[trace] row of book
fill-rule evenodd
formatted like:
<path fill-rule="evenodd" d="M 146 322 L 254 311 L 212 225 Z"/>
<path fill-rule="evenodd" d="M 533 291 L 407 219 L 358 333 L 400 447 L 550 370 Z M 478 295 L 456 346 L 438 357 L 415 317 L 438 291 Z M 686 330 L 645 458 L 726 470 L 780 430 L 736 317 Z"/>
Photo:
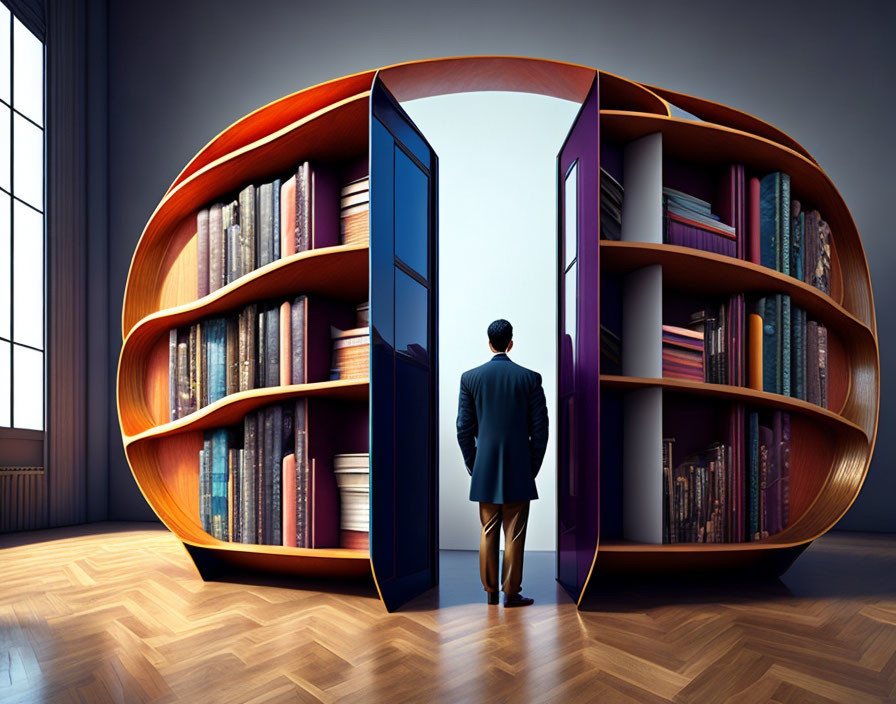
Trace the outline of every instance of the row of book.
<path fill-rule="evenodd" d="M 712 203 L 693 194 L 669 187 L 662 188 L 663 239 L 665 243 L 694 248 L 747 260 L 794 277 L 830 295 L 832 242 L 831 229 L 817 209 L 805 209 L 799 200 L 792 197 L 789 174 L 782 172 L 773 172 L 760 177 L 747 178 L 744 165 L 733 164 L 723 171 L 720 181 L 719 212 L 714 212 Z M 624 187 L 601 167 L 600 196 L 600 217 L 601 239 L 620 240 Z"/>
<path fill-rule="evenodd" d="M 251 412 L 244 417 L 241 428 L 220 428 L 205 432 L 203 447 L 199 452 L 199 515 L 203 530 L 221 541 L 310 548 L 337 547 L 331 537 L 335 531 L 320 529 L 324 522 L 335 526 L 337 515 L 323 515 L 315 499 L 321 492 L 315 485 L 321 482 L 315 463 L 308 458 L 307 427 L 308 399 L 299 399 L 293 402 L 273 404 Z M 333 469 L 341 494 L 341 536 L 338 546 L 359 549 L 368 549 L 369 506 L 363 502 L 369 498 L 369 457 L 364 453 L 332 456 Z"/>
<path fill-rule="evenodd" d="M 342 188 L 340 194 L 340 222 L 341 240 L 343 244 L 363 244 L 369 241 L 369 177 L 365 177 L 349 183 Z"/>
<path fill-rule="evenodd" d="M 831 274 L 831 229 L 817 210 L 804 210 L 800 202 L 792 197 L 789 174 L 781 172 L 775 172 L 763 177 L 757 184 L 751 179 L 751 198 L 758 199 L 760 239 L 758 250 L 753 252 L 754 262 L 773 269 L 810 284 L 826 294 L 830 294 Z"/>
<path fill-rule="evenodd" d="M 334 472 L 340 496 L 340 521 L 341 545 L 347 548 L 368 549 L 369 545 L 370 496 L 369 471 L 369 453 L 351 453 L 334 456 Z"/>
<path fill-rule="evenodd" d="M 662 360 L 664 377 L 749 387 L 754 389 L 794 397 L 826 408 L 828 401 L 828 377 L 827 370 L 828 340 L 827 327 L 814 320 L 809 320 L 805 310 L 792 304 L 787 294 L 772 294 L 749 301 L 749 314 L 744 294 L 735 294 L 715 308 L 708 308 L 692 313 L 689 326 L 662 325 Z"/>
<path fill-rule="evenodd" d="M 336 184 L 329 183 L 334 176 L 327 170 L 305 161 L 288 178 L 244 187 L 232 201 L 214 204 L 197 212 L 198 297 L 202 297 L 247 274 L 276 260 L 314 248 L 339 244 L 365 244 L 369 237 L 369 180 L 366 176 L 341 187 L 339 203 L 335 199 Z M 333 189 L 333 224 L 325 229 L 321 225 L 321 214 L 315 211 L 326 211 L 325 203 L 328 189 Z M 338 208 L 339 226 L 335 223 Z"/>
<path fill-rule="evenodd" d="M 750 387 L 797 398 L 826 408 L 828 404 L 828 335 L 826 326 L 814 320 L 808 320 L 806 310 L 792 304 L 788 294 L 772 294 L 756 300 L 749 316 Z"/>
<path fill-rule="evenodd" d="M 301 295 L 290 300 L 250 303 L 235 313 L 209 318 L 169 331 L 169 420 L 176 420 L 233 393 L 259 388 L 344 378 L 363 378 L 368 376 L 369 330 L 368 303 L 356 305 L 353 323 L 346 320 L 345 305 Z M 326 338 L 332 348 L 329 354 L 321 355 L 312 341 Z M 355 326 L 347 329 L 335 328 L 330 322 L 336 317 Z"/>
<path fill-rule="evenodd" d="M 758 541 L 780 532 L 789 524 L 789 478 L 791 438 L 790 415 L 780 410 L 745 413 L 744 407 L 737 405 L 731 412 L 732 432 L 728 442 L 715 442 L 703 450 L 690 454 L 677 464 L 673 462 L 675 438 L 663 438 L 663 543 L 703 542 L 712 543 Z"/>

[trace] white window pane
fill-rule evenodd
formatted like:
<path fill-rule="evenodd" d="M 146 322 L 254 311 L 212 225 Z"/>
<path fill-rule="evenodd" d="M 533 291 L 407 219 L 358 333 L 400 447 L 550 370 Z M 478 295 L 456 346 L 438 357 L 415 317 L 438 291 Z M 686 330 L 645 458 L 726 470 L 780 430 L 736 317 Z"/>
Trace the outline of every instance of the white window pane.
<path fill-rule="evenodd" d="M 11 307 L 10 297 L 11 287 L 11 249 L 10 234 L 11 230 L 10 215 L 10 199 L 8 195 L 0 193 L 0 336 L 9 339 L 11 335 L 10 319 Z"/>
<path fill-rule="evenodd" d="M 0 341 L 0 426 L 5 427 L 10 427 L 10 394 L 11 390 L 10 381 L 10 344 L 7 342 Z"/>
<path fill-rule="evenodd" d="M 10 61 L 11 51 L 10 38 L 11 34 L 10 19 L 10 14 L 8 9 L 4 4 L 0 3 L 0 99 L 8 103 L 10 102 Z"/>
<path fill-rule="evenodd" d="M 11 172 L 10 126 L 10 111 L 7 107 L 0 105 L 0 187 L 7 191 L 11 190 L 10 180 Z"/>
<path fill-rule="evenodd" d="M 14 365 L 13 394 L 13 411 L 15 427 L 39 430 L 43 430 L 43 400 L 44 388 L 43 353 L 13 344 Z"/>
<path fill-rule="evenodd" d="M 37 208 L 43 211 L 43 131 L 32 124 L 17 114 L 13 113 L 14 128 L 13 135 L 13 194 Z"/>
<path fill-rule="evenodd" d="M 13 24 L 13 107 L 39 124 L 43 126 L 43 44 L 14 17 Z"/>
<path fill-rule="evenodd" d="M 40 348 L 43 348 L 43 289 L 43 216 L 24 204 L 14 201 L 13 222 L 14 241 L 13 246 L 13 310 L 14 341 Z"/>

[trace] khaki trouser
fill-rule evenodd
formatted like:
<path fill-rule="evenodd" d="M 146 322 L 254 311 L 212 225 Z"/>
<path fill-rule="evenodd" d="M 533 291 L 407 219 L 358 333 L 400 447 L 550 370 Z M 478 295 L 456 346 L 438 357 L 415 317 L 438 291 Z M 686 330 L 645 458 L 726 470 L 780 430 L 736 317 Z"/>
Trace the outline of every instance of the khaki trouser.
<path fill-rule="evenodd" d="M 499 588 L 497 572 L 500 540 L 500 529 L 503 522 L 503 530 L 505 537 L 505 549 L 501 575 L 501 579 L 505 595 L 518 594 L 521 590 L 524 548 L 529 509 L 529 501 L 515 503 L 499 504 L 483 502 L 479 503 L 482 528 L 480 544 L 480 573 L 485 592 L 497 592 Z"/>

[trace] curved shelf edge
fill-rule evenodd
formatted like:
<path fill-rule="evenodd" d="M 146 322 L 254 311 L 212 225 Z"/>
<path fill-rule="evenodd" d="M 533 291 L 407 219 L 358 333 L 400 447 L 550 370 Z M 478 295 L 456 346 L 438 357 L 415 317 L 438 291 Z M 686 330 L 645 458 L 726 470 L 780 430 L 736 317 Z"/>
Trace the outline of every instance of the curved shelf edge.
<path fill-rule="evenodd" d="M 622 241 L 600 240 L 601 266 L 615 272 L 625 273 L 644 266 L 660 264 L 672 268 L 678 275 L 686 275 L 692 265 L 699 265 L 702 273 L 714 267 L 718 275 L 712 279 L 701 276 L 702 290 L 715 290 L 731 292 L 742 290 L 756 292 L 775 290 L 788 293 L 795 302 L 816 314 L 820 311 L 827 311 L 822 317 L 853 334 L 867 334 L 873 340 L 874 334 L 869 326 L 829 296 L 813 286 L 788 275 L 751 262 L 724 255 L 678 245 Z M 744 289 L 740 280 L 736 285 L 724 283 L 731 280 L 732 275 L 746 278 L 751 287 Z"/>
<path fill-rule="evenodd" d="M 705 122 L 732 128 L 771 140 L 800 153 L 815 163 L 810 153 L 795 140 L 781 130 L 767 122 L 750 114 L 717 102 L 643 83 L 640 84 L 670 103 L 693 114 Z M 727 121 L 718 122 L 713 118 L 719 116 Z"/>
<path fill-rule="evenodd" d="M 355 245 L 340 245 L 308 250 L 274 261 L 247 274 L 203 297 L 181 305 L 160 310 L 146 316 L 137 322 L 123 340 L 125 346 L 131 338 L 164 328 L 178 327 L 205 316 L 223 312 L 253 301 L 287 295 L 313 294 L 334 296 L 348 300 L 365 294 L 368 289 L 369 264 L 368 259 L 369 248 L 367 244 Z M 340 278 L 334 280 L 333 273 L 338 268 Z"/>
<path fill-rule="evenodd" d="M 123 437 L 125 447 L 145 440 L 165 438 L 182 433 L 202 430 L 229 425 L 249 412 L 265 405 L 292 398 L 305 397 L 323 397 L 331 399 L 360 401 L 369 398 L 369 378 L 358 378 L 259 388 L 240 392 L 226 396 L 184 417 L 146 430 L 136 434 Z"/>
<path fill-rule="evenodd" d="M 370 89 L 376 70 L 366 70 L 320 83 L 287 95 L 258 108 L 234 122 L 216 135 L 191 159 L 174 180 L 166 191 L 166 195 L 186 179 L 209 164 L 223 157 L 324 109 L 329 106 Z"/>
<path fill-rule="evenodd" d="M 261 174 L 281 170 L 299 159 L 299 155 L 291 156 L 292 150 L 283 149 L 277 142 L 284 139 L 301 142 L 311 140 L 314 134 L 308 131 L 313 124 L 319 131 L 325 118 L 345 122 L 342 128 L 356 120 L 367 119 L 369 90 L 328 106 L 234 151 L 230 152 L 203 166 L 166 193 L 149 218 L 135 248 L 129 267 L 122 312 L 122 336 L 126 337 L 129 331 L 145 316 L 131 311 L 136 293 L 137 280 L 132 274 L 148 263 L 143 261 L 148 256 L 148 251 L 164 232 L 171 229 L 191 212 L 220 194 L 232 191 L 240 185 L 262 177 Z M 333 138 L 341 151 L 352 150 L 346 140 Z M 264 170 L 252 166 L 258 160 L 264 162 Z M 366 132 L 358 131 L 357 137 L 363 136 L 366 142 Z M 299 152 L 304 155 L 309 148 L 307 144 Z M 213 182 L 214 188 L 209 190 L 207 186 Z M 163 256 L 161 250 L 156 256 Z M 272 158 L 279 163 L 271 163 Z"/>
<path fill-rule="evenodd" d="M 860 434 L 869 444 L 871 439 L 868 432 L 855 423 L 832 411 L 799 399 L 744 387 L 671 378 L 634 377 L 621 375 L 600 375 L 600 386 L 612 389 L 627 390 L 658 386 L 671 391 L 692 393 L 712 397 L 723 398 L 796 412 L 815 418 L 834 427 L 846 429 L 846 431 Z"/>
<path fill-rule="evenodd" d="M 181 542 L 198 547 L 215 550 L 240 552 L 269 555 L 275 555 L 302 558 L 361 560 L 370 560 L 369 551 L 344 548 L 304 548 L 276 545 L 266 545 L 221 541 L 209 535 L 209 542 L 202 542 L 180 537 Z"/>

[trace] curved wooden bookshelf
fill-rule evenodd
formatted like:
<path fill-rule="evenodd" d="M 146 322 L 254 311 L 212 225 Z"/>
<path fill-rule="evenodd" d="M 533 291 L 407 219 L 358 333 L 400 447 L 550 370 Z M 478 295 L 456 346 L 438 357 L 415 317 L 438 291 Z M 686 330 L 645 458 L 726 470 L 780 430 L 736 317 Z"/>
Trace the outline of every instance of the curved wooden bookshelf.
<path fill-rule="evenodd" d="M 378 79 L 400 100 L 478 90 L 515 90 L 584 102 L 596 77 L 600 93 L 599 140 L 626 143 L 652 133 L 661 132 L 664 154 L 708 168 L 740 162 L 753 172 L 787 171 L 799 196 L 821 208 L 835 235 L 831 295 L 769 269 L 725 256 L 668 245 L 600 241 L 599 253 L 601 270 L 623 274 L 650 265 L 662 266 L 664 285 L 712 295 L 737 291 L 782 292 L 828 326 L 832 334 L 830 408 L 745 388 L 662 379 L 605 376 L 594 386 L 616 393 L 659 385 L 666 393 L 791 411 L 799 471 L 793 490 L 793 520 L 782 532 L 752 543 L 660 545 L 603 539 L 581 550 L 595 553 L 578 601 L 603 571 L 655 572 L 769 569 L 781 573 L 814 539 L 832 527 L 853 503 L 866 476 L 877 433 L 880 369 L 875 315 L 867 261 L 851 214 L 830 179 L 800 144 L 765 121 L 713 102 L 640 83 L 586 66 L 526 57 L 474 56 L 415 61 L 361 72 L 301 90 L 255 110 L 211 139 L 176 177 L 147 222 L 134 253 L 125 290 L 122 314 L 123 343 L 118 370 L 118 412 L 126 455 L 139 489 L 161 520 L 181 540 L 203 577 L 241 568 L 319 577 L 372 577 L 382 597 L 385 593 L 370 552 L 335 548 L 309 549 L 221 542 L 202 530 L 198 517 L 197 456 L 205 430 L 234 421 L 269 402 L 306 396 L 353 404 L 371 403 L 373 378 L 264 388 L 233 394 L 174 422 L 157 399 L 167 386 L 167 330 L 265 298 L 287 297 L 306 291 L 351 301 L 361 299 L 372 287 L 371 247 L 337 246 L 304 252 L 269 264 L 198 300 L 196 290 L 196 211 L 231 195 L 244 185 L 271 178 L 305 160 L 337 163 L 370 158 L 372 90 Z M 669 102 L 692 113 L 704 121 L 672 118 Z"/>

